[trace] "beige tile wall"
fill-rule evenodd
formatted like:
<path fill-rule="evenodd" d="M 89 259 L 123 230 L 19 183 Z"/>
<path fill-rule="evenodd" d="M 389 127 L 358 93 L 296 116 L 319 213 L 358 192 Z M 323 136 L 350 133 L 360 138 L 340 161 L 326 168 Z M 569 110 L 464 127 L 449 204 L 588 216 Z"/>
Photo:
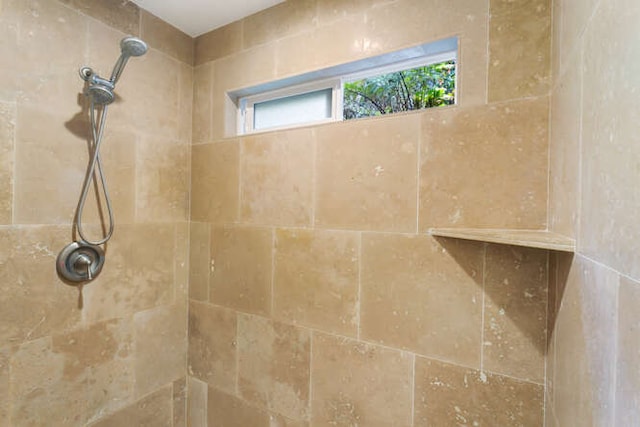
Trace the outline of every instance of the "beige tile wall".
<path fill-rule="evenodd" d="M 186 426 L 186 366 L 190 156 L 193 72 L 193 40 L 127 1 L 47 0 L 5 0 L 0 3 L 0 229 L 0 426 L 154 425 Z M 71 222 L 87 164 L 87 112 L 77 68 L 86 64 L 107 76 L 119 53 L 119 40 L 127 34 L 141 35 L 152 47 L 146 56 L 130 61 L 116 91 L 120 99 L 110 108 L 102 155 L 115 209 L 116 233 L 107 247 L 106 264 L 99 279 L 79 289 L 65 284 L 55 275 L 55 259 L 59 250 L 71 240 Z M 84 222 L 97 223 L 95 200 L 88 203 Z"/>
<path fill-rule="evenodd" d="M 544 229 L 547 225 L 548 139 L 551 4 L 547 1 L 408 0 L 290 1 L 196 38 L 193 125 L 189 348 L 190 418 L 193 426 L 311 426 L 332 425 L 401 426 L 469 424 L 543 426 L 547 309 L 547 251 L 430 238 L 425 231 L 434 225 Z M 431 111 L 243 136 L 236 136 L 227 91 L 451 36 L 460 36 L 459 106 Z"/>
<path fill-rule="evenodd" d="M 552 296 L 549 349 L 547 368 L 547 426 L 584 425 L 602 425 L 631 426 L 638 424 L 640 387 L 637 365 L 639 360 L 637 295 L 640 289 L 639 247 L 636 238 L 640 230 L 635 214 L 640 206 L 637 187 L 640 158 L 638 123 L 640 109 L 635 92 L 640 85 L 640 36 L 636 27 L 640 16 L 640 6 L 637 2 L 622 0 L 555 1 L 553 23 L 553 87 L 551 97 L 550 179 L 551 183 L 549 221 L 551 229 L 576 237 L 579 252 L 574 259 L 556 260 L 554 286 L 549 287 Z"/>

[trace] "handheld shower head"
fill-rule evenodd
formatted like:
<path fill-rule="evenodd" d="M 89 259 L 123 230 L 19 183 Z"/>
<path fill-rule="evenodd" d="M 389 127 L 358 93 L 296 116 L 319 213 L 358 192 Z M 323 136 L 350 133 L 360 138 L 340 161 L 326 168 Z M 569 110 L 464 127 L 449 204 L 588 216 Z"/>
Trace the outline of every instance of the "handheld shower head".
<path fill-rule="evenodd" d="M 139 56 L 143 55 L 147 52 L 148 48 L 147 44 L 139 38 L 133 37 L 127 37 L 122 39 L 120 43 L 121 49 L 123 55 L 134 56 Z"/>
<path fill-rule="evenodd" d="M 135 37 L 127 37 L 122 39 L 120 44 L 121 50 L 121 55 L 118 59 L 113 69 L 110 81 L 114 84 L 118 81 L 130 56 L 135 56 L 135 57 L 144 55 L 147 51 L 148 47 L 146 43 L 140 39 Z"/>

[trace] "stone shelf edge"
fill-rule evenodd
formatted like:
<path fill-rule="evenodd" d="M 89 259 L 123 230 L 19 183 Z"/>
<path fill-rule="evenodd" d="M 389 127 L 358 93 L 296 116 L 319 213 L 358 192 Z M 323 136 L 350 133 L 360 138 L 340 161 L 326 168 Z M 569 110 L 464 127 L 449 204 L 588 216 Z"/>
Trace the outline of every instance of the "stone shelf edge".
<path fill-rule="evenodd" d="M 552 250 L 568 252 L 575 252 L 576 246 L 575 240 L 559 234 L 543 230 L 490 229 L 452 228 L 432 228 L 427 231 L 433 236 L 479 241 Z"/>

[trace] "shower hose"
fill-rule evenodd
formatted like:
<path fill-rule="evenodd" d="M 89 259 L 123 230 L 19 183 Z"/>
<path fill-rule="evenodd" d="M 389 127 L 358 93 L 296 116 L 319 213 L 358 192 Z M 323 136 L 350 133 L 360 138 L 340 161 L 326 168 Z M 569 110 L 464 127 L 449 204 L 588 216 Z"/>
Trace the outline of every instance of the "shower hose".
<path fill-rule="evenodd" d="M 97 107 L 93 96 L 90 96 L 90 112 L 91 126 L 93 141 L 93 150 L 85 178 L 81 194 L 79 200 L 74 225 L 82 242 L 97 246 L 106 243 L 112 236 L 114 229 L 114 221 L 112 207 L 105 177 L 102 168 L 102 164 L 100 156 L 100 146 L 103 138 L 108 106 L 102 103 L 99 122 L 96 122 L 96 111 Z M 95 241 L 89 240 L 85 235 L 82 224 L 82 219 L 85 203 L 92 183 L 95 178 L 96 172 L 99 177 L 104 197 L 109 219 L 109 224 L 108 231 L 102 239 Z M 99 193 L 96 196 L 99 206 Z"/>

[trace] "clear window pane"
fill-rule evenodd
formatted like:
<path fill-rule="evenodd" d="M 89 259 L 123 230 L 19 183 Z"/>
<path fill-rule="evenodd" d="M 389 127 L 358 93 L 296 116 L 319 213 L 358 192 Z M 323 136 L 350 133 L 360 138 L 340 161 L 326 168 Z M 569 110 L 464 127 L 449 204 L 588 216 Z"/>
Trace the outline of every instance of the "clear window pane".
<path fill-rule="evenodd" d="M 304 123 L 307 123 L 331 118 L 332 110 L 332 88 L 277 99 L 254 104 L 254 129 L 258 130 Z"/>
<path fill-rule="evenodd" d="M 351 82 L 344 83 L 344 105 L 343 116 L 345 120 L 374 116 L 454 104 L 455 98 L 456 65 L 454 60 L 380 75 Z"/>

